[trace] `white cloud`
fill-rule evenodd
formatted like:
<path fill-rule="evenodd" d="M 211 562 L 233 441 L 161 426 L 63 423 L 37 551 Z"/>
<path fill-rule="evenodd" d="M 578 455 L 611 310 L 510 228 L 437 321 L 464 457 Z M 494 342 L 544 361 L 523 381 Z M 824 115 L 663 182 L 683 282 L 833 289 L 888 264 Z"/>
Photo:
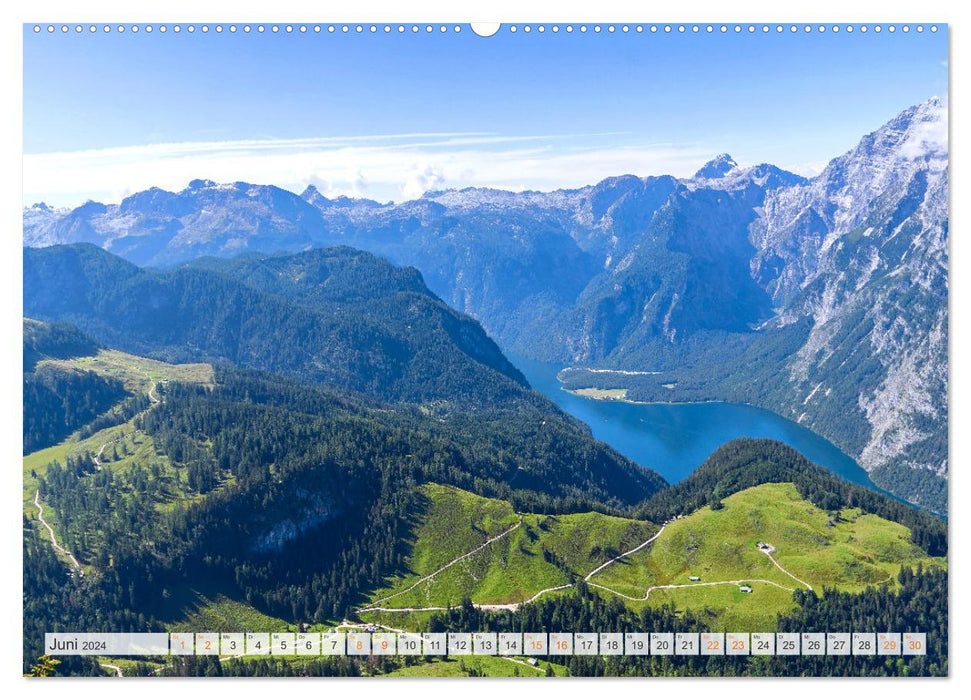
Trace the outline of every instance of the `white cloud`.
<path fill-rule="evenodd" d="M 174 143 L 69 152 L 24 155 L 24 203 L 44 201 L 56 206 L 75 205 L 90 198 L 113 203 L 128 193 L 156 186 L 171 190 L 181 190 L 191 179 L 204 178 L 220 182 L 243 181 L 277 185 L 297 192 L 312 183 L 326 195 L 367 196 L 384 201 L 418 196 L 429 188 L 476 186 L 547 190 L 591 184 L 609 176 L 630 173 L 639 175 L 666 174 L 689 176 L 711 152 L 696 145 L 640 143 L 623 134 L 516 136 L 477 133 L 387 135 L 366 137 Z"/>
<path fill-rule="evenodd" d="M 424 164 L 413 168 L 401 190 L 402 197 L 407 200 L 418 198 L 427 191 L 441 188 L 444 184 L 446 179 L 441 168 L 430 164 Z"/>
<path fill-rule="evenodd" d="M 903 157 L 911 160 L 928 156 L 946 156 L 948 151 L 948 112 L 946 99 L 936 102 L 929 102 L 921 105 L 915 118 L 908 131 L 906 140 L 900 145 L 900 152 Z"/>
<path fill-rule="evenodd" d="M 342 196 L 360 198 L 368 196 L 368 182 L 362 171 L 358 170 L 348 170 L 342 178 L 336 180 L 328 179 L 326 172 L 316 172 L 311 174 L 306 184 L 312 185 L 323 195 L 331 198 Z M 290 187 L 296 192 L 298 188 Z"/>

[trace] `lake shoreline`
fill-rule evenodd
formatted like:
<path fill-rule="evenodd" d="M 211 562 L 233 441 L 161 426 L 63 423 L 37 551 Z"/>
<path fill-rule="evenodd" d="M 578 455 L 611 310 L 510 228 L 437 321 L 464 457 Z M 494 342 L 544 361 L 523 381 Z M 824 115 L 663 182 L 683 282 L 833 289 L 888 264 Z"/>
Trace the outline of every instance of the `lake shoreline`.
<path fill-rule="evenodd" d="M 761 406 L 717 400 L 693 401 L 638 401 L 627 397 L 627 392 L 620 388 L 606 389 L 596 387 L 568 388 L 560 379 L 565 368 L 561 365 L 533 360 L 512 354 L 509 359 L 526 377 L 533 389 L 550 399 L 562 410 L 587 426 L 594 437 L 643 467 L 657 472 L 670 483 L 677 483 L 688 477 L 719 447 L 737 438 L 773 439 L 793 447 L 810 460 L 849 481 L 883 493 L 869 478 L 869 474 L 853 458 L 827 439 L 801 424 Z"/>
<path fill-rule="evenodd" d="M 597 401 L 623 403 L 634 405 L 650 406 L 654 405 L 663 406 L 676 406 L 722 404 L 745 406 L 762 410 L 769 410 L 749 403 L 724 401 L 715 399 L 700 401 L 639 401 L 623 397 L 597 396 L 580 393 L 584 391 L 627 391 L 627 389 L 616 390 L 591 388 L 577 389 L 570 389 L 561 384 L 560 390 L 579 397 Z"/>

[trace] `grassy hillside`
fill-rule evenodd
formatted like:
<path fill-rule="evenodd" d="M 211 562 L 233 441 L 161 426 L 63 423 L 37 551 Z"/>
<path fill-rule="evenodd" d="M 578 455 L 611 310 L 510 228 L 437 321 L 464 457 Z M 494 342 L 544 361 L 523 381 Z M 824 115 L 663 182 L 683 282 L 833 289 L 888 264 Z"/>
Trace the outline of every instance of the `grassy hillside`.
<path fill-rule="evenodd" d="M 868 586 L 893 585 L 901 567 L 946 566 L 945 559 L 931 557 L 910 541 L 910 531 L 902 525 L 849 507 L 833 513 L 821 509 L 801 498 L 793 483 L 770 483 L 743 490 L 724 499 L 720 508 L 705 507 L 669 523 L 652 546 L 592 577 L 591 583 L 611 589 L 599 591 L 605 595 L 622 594 L 634 605 L 673 603 L 679 609 L 707 615 L 714 628 L 744 630 L 774 629 L 776 615 L 794 608 L 791 592 L 808 584 L 819 594 L 826 587 L 857 593 Z M 757 547 L 763 541 L 775 548 L 772 556 L 779 566 Z M 739 585 L 720 582 L 750 581 L 752 593 L 741 593 Z M 640 602 L 653 586 L 684 586 L 650 590 L 646 602 Z"/>
<path fill-rule="evenodd" d="M 819 594 L 827 587 L 853 593 L 874 585 L 894 588 L 901 568 L 947 566 L 944 558 L 931 557 L 912 541 L 907 527 L 851 507 L 830 513 L 803 499 L 792 483 L 768 483 L 735 493 L 713 510 L 709 505 L 666 524 L 653 544 L 596 572 L 587 582 L 601 597 L 618 598 L 635 610 L 672 603 L 678 610 L 691 610 L 717 630 L 774 630 L 778 614 L 794 610 L 793 591 L 810 587 Z M 515 513 L 506 501 L 487 499 L 449 486 L 423 486 L 423 511 L 407 545 L 406 574 L 394 578 L 373 594 L 361 613 L 363 618 L 391 625 L 422 627 L 431 608 L 458 606 L 465 597 L 484 608 L 519 603 L 549 589 L 577 582 L 619 553 L 636 547 L 659 531 L 653 524 L 593 513 L 553 516 Z M 757 547 L 760 541 L 771 545 L 771 557 Z M 750 585 L 752 592 L 742 592 L 741 585 Z"/>
<path fill-rule="evenodd" d="M 213 367 L 206 363 L 172 364 L 115 350 L 99 349 L 96 354 L 62 360 L 43 360 L 38 365 L 92 371 L 100 375 L 116 379 L 122 382 L 127 391 L 147 393 L 157 384 L 171 381 L 208 386 L 212 386 L 214 382 Z"/>
<path fill-rule="evenodd" d="M 537 659 L 537 667 L 524 662 L 521 658 L 474 656 L 468 657 L 452 657 L 446 660 L 433 659 L 414 665 L 402 667 L 383 675 L 397 677 L 467 677 L 473 674 L 490 677 L 545 677 L 547 668 L 552 668 L 554 675 L 560 677 L 568 676 L 569 672 L 564 666 Z"/>
<path fill-rule="evenodd" d="M 179 618 L 168 626 L 171 631 L 195 632 L 202 631 L 235 632 L 254 632 L 298 631 L 298 623 L 285 621 L 262 613 L 246 603 L 217 594 L 210 597 L 196 593 L 192 600 L 186 603 L 182 601 L 178 612 Z"/>
<path fill-rule="evenodd" d="M 522 602 L 545 589 L 570 583 L 584 576 L 608 559 L 639 544 L 651 536 L 657 528 L 649 523 L 595 513 L 584 513 L 552 516 L 515 513 L 509 502 L 481 497 L 454 487 L 429 484 L 422 487 L 423 512 L 407 546 L 406 568 L 409 573 L 395 577 L 371 596 L 370 604 L 390 608 L 414 608 L 457 605 L 465 598 L 472 598 L 473 602 L 498 605 Z M 490 544 L 482 547 L 490 539 L 499 537 Z"/>

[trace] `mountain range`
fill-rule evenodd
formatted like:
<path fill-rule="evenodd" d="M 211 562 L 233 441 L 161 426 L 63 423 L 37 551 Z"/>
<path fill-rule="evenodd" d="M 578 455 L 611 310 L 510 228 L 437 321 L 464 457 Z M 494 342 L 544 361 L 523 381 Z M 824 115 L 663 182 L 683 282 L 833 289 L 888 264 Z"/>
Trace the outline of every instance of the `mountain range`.
<path fill-rule="evenodd" d="M 728 154 L 715 158 L 690 178 L 619 176 L 579 189 L 544 192 L 512 192 L 480 188 L 429 192 L 416 201 L 384 204 L 368 200 L 327 197 L 311 186 L 300 195 L 272 186 L 195 180 L 182 192 L 148 189 L 113 205 L 89 202 L 73 210 L 54 210 L 40 203 L 24 211 L 24 246 L 90 243 L 156 273 L 111 262 L 112 275 L 127 286 L 111 304 L 134 307 L 169 302 L 205 271 L 205 285 L 248 280 L 225 298 L 235 304 L 225 326 L 205 330 L 206 338 L 179 337 L 244 366 L 259 355 L 259 367 L 278 371 L 290 361 L 274 363 L 273 337 L 261 348 L 225 344 L 253 304 L 287 297 L 281 330 L 322 320 L 318 305 L 338 304 L 342 312 L 364 320 L 356 302 L 290 284 L 303 273 L 268 253 L 308 251 L 321 246 L 352 246 L 416 268 L 429 294 L 419 293 L 417 316 L 445 343 L 496 375 L 498 388 L 525 383 L 498 349 L 575 366 L 561 375 L 567 386 L 623 387 L 631 400 L 730 400 L 758 404 L 800 422 L 837 444 L 868 470 L 875 484 L 940 513 L 947 510 L 947 104 L 936 98 L 904 111 L 808 179 L 767 164 L 741 168 Z M 137 351 L 146 350 L 103 315 L 72 307 L 87 298 L 64 268 L 51 268 L 30 294 L 53 306 L 37 307 L 50 319 L 74 321 L 99 341 Z M 417 381 L 394 382 L 409 364 L 403 359 L 400 366 L 375 368 L 390 398 L 428 399 Z M 343 381 L 338 368 L 325 362 L 317 374 L 322 381 Z M 585 368 L 605 368 L 658 374 L 591 374 Z M 203 333 L 198 325 L 188 314 L 184 333 Z M 415 291 L 394 287 L 394 304 Z M 352 360 L 367 364 L 356 344 Z M 25 265 L 41 261 L 25 250 Z M 307 358 L 304 369 L 317 366 L 319 357 Z M 387 342 L 403 338 L 388 331 Z"/>

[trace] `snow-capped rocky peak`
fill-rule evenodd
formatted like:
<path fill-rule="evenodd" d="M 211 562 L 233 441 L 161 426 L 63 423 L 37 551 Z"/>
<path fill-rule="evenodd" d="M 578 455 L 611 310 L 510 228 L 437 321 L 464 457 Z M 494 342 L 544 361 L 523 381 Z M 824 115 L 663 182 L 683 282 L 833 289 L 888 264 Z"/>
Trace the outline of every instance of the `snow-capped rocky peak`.
<path fill-rule="evenodd" d="M 789 224 L 798 218 L 819 220 L 818 230 L 828 229 L 830 245 L 838 237 L 856 230 L 880 212 L 880 218 L 895 219 L 894 228 L 906 217 L 902 211 L 899 220 L 893 218 L 889 203 L 912 201 L 929 209 L 945 207 L 948 152 L 947 128 L 948 124 L 946 99 L 933 98 L 901 113 L 879 129 L 863 137 L 857 146 L 842 156 L 832 160 L 821 174 L 804 186 L 777 192 L 766 200 L 763 231 L 776 240 L 762 239 L 771 247 L 785 246 L 778 234 L 788 231 L 791 243 L 799 241 L 790 237 Z"/>
<path fill-rule="evenodd" d="M 334 203 L 317 189 L 315 185 L 311 184 L 301 193 L 300 197 L 305 201 L 321 209 L 329 208 Z"/>
<path fill-rule="evenodd" d="M 58 242 L 55 236 L 51 233 L 50 229 L 60 216 L 66 214 L 68 210 L 62 209 L 54 209 L 44 202 L 39 202 L 23 209 L 23 221 L 25 230 L 36 234 L 38 241 L 47 241 L 47 245 Z"/>
<path fill-rule="evenodd" d="M 910 110 L 911 114 L 905 113 L 900 117 L 908 122 L 904 137 L 899 146 L 901 156 L 911 160 L 925 159 L 929 160 L 942 161 L 941 167 L 945 167 L 948 151 L 948 112 L 947 101 L 938 97 L 934 97 Z"/>
<path fill-rule="evenodd" d="M 736 162 L 728 153 L 723 153 L 710 160 L 700 169 L 694 175 L 694 179 L 715 179 L 723 177 L 739 166 Z"/>

